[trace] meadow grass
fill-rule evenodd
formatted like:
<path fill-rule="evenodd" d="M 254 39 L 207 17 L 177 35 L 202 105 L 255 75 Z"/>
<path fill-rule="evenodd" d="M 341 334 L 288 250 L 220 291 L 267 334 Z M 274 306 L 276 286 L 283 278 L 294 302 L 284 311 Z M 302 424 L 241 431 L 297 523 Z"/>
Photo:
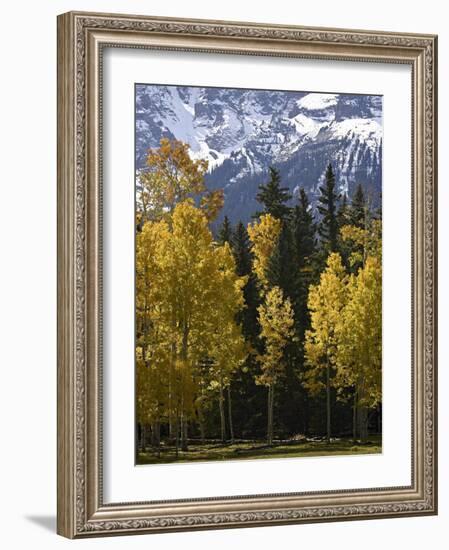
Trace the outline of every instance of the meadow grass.
<path fill-rule="evenodd" d="M 137 464 L 151 464 L 181 462 L 229 460 L 272 458 L 285 458 L 302 457 L 369 454 L 382 453 L 381 436 L 370 436 L 367 442 L 355 442 L 350 438 L 340 438 L 332 441 L 328 444 L 325 440 L 311 441 L 306 440 L 297 442 L 288 441 L 276 442 L 271 446 L 267 446 L 264 441 L 259 441 L 227 443 L 190 443 L 188 451 L 178 451 L 178 457 L 176 457 L 176 449 L 172 447 L 162 446 L 160 452 L 160 458 L 155 450 L 150 449 L 145 453 L 139 452 L 137 458 Z"/>

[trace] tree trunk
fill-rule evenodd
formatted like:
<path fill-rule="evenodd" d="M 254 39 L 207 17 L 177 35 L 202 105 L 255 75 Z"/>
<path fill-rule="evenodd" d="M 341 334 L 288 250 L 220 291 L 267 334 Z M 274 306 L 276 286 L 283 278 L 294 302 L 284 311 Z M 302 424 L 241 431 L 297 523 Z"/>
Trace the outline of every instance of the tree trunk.
<path fill-rule="evenodd" d="M 175 439 L 175 423 L 173 420 L 173 416 L 170 412 L 169 415 L 169 438 L 171 445 Z"/>
<path fill-rule="evenodd" d="M 361 406 L 360 408 L 359 406 L 359 433 L 360 439 L 362 442 L 366 442 L 368 434 L 368 412 L 366 407 L 365 406 Z"/>
<path fill-rule="evenodd" d="M 168 438 L 172 444 L 174 438 L 174 426 L 172 408 L 172 367 L 170 363 L 169 369 L 168 392 Z"/>
<path fill-rule="evenodd" d="M 176 417 L 175 428 L 175 440 L 176 458 L 180 457 L 179 456 L 179 416 Z"/>
<path fill-rule="evenodd" d="M 356 442 L 357 440 L 357 391 L 354 392 L 353 412 L 353 441 Z"/>
<path fill-rule="evenodd" d="M 381 405 L 378 406 L 377 417 L 377 430 L 378 434 L 381 434 L 382 432 L 382 418 L 381 416 L 382 412 Z"/>
<path fill-rule="evenodd" d="M 146 452 L 146 428 L 145 424 L 142 424 L 141 431 L 141 446 L 142 452 Z"/>
<path fill-rule="evenodd" d="M 228 408 L 228 418 L 229 424 L 230 440 L 232 444 L 234 441 L 234 431 L 233 427 L 232 410 L 231 394 L 230 387 L 230 383 L 227 387 Z"/>
<path fill-rule="evenodd" d="M 224 443 L 226 442 L 226 435 L 225 420 L 224 399 L 223 387 L 220 383 L 219 404 L 220 417 L 221 429 L 221 442 Z"/>
<path fill-rule="evenodd" d="M 328 361 L 326 369 L 326 407 L 327 411 L 326 418 L 326 428 L 327 434 L 326 436 L 328 445 L 330 443 L 331 433 L 331 404 L 330 371 L 330 366 Z"/>
<path fill-rule="evenodd" d="M 205 433 L 204 420 L 202 414 L 199 417 L 199 421 L 198 419 L 200 432 L 201 443 L 204 444 L 205 438 Z"/>
<path fill-rule="evenodd" d="M 181 413 L 181 425 L 180 429 L 181 433 L 181 450 L 184 451 L 188 451 L 188 437 L 187 439 L 188 431 L 188 425 L 183 413 Z"/>
<path fill-rule="evenodd" d="M 150 442 L 152 447 L 154 448 L 157 446 L 156 439 L 156 433 L 155 424 L 153 421 L 150 425 Z"/>
<path fill-rule="evenodd" d="M 157 450 L 157 455 L 159 459 L 160 457 L 160 421 L 158 420 L 153 423 L 153 443 Z"/>
<path fill-rule="evenodd" d="M 171 347 L 171 355 L 169 364 L 168 383 L 168 410 L 169 432 L 169 439 L 171 445 L 176 440 L 177 419 L 177 406 L 175 407 L 176 400 L 174 398 L 174 389 L 176 380 L 174 367 L 176 359 L 176 344 L 172 342 Z M 172 318 L 172 327 L 174 331 L 176 327 L 176 321 Z M 174 414 L 176 410 L 176 415 Z"/>
<path fill-rule="evenodd" d="M 184 444 L 183 447 L 183 451 L 188 451 L 188 428 L 189 424 L 187 419 L 184 420 L 183 429 L 183 440 Z"/>
<path fill-rule="evenodd" d="M 267 442 L 270 447 L 273 443 L 273 419 L 274 389 L 271 384 L 268 388 L 268 403 L 267 426 Z"/>
<path fill-rule="evenodd" d="M 181 408 L 181 447 L 182 451 L 188 451 L 187 425 L 187 421 L 184 414 L 185 407 L 184 398 L 184 391 L 182 387 Z M 181 353 L 181 357 L 183 362 L 187 362 L 188 353 L 188 349 L 189 329 L 188 322 L 185 320 L 183 324 L 182 346 Z M 181 378 L 182 382 L 185 381 Z"/>

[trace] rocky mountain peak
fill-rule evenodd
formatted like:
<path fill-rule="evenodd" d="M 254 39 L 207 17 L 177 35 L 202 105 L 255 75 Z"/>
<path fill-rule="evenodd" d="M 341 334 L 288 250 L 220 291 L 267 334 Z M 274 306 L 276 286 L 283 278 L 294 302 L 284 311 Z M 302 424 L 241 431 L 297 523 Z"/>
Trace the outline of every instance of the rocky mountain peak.
<path fill-rule="evenodd" d="M 266 180 L 269 166 L 276 166 L 280 171 L 283 184 L 295 194 L 304 186 L 314 204 L 328 162 L 332 163 L 340 191 L 350 196 L 358 183 L 362 184 L 375 202 L 379 200 L 381 188 L 382 158 L 382 100 L 381 96 L 322 93 L 156 85 L 138 84 L 136 88 L 136 163 L 138 170 L 144 166 L 148 148 L 158 147 L 161 137 L 177 138 L 189 144 L 192 157 L 207 159 L 209 163 L 207 183 L 210 188 L 223 188 L 225 192 L 225 205 L 222 215 L 227 214 L 232 221 L 248 221 L 258 205 L 255 199 L 258 185 Z"/>

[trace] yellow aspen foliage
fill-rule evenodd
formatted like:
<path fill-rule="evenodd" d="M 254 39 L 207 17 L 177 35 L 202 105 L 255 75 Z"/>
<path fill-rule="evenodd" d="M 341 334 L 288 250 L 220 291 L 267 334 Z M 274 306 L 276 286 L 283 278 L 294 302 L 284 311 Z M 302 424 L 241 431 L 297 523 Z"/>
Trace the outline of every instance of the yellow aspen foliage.
<path fill-rule="evenodd" d="M 215 308 L 210 313 L 209 319 L 212 342 L 209 353 L 214 362 L 215 379 L 220 381 L 223 387 L 228 386 L 232 374 L 240 365 L 246 356 L 246 348 L 240 325 L 236 324 L 236 316 L 244 306 L 243 289 L 248 277 L 237 277 L 235 269 L 235 261 L 228 243 L 222 245 L 215 248 L 215 252 L 218 264 L 218 280 L 216 285 Z"/>
<path fill-rule="evenodd" d="M 207 191 L 204 181 L 208 168 L 208 161 L 199 159 L 194 161 L 189 154 L 189 146 L 181 141 L 162 138 L 160 142 L 160 147 L 156 149 L 150 149 L 146 161 L 146 168 L 139 176 L 139 182 L 138 205 L 141 210 L 144 220 L 157 220 L 173 211 L 176 204 L 196 195 L 204 195 L 202 202 L 202 207 L 206 213 L 209 220 L 214 219 L 223 205 L 223 194 L 222 190 Z"/>
<path fill-rule="evenodd" d="M 267 442 L 270 446 L 273 442 L 274 422 L 274 392 L 276 384 L 284 374 L 285 369 L 284 352 L 286 345 L 294 340 L 294 314 L 290 299 L 284 298 L 282 290 L 278 287 L 274 286 L 266 292 L 263 303 L 258 308 L 258 317 L 261 329 L 260 337 L 265 343 L 265 352 L 257 357 L 261 367 L 261 374 L 255 378 L 256 384 L 265 386 L 268 390 L 267 399 Z"/>
<path fill-rule="evenodd" d="M 336 351 L 337 380 L 340 388 L 351 387 L 355 389 L 356 399 L 355 403 L 357 407 L 375 407 L 381 400 L 382 346 L 382 271 L 380 259 L 374 256 L 368 256 L 364 267 L 360 269 L 356 276 L 352 275 L 349 282 L 347 302 L 342 312 L 341 319 L 337 327 L 337 337 L 339 345 Z"/>
<path fill-rule="evenodd" d="M 225 367 L 231 371 L 235 366 L 216 342 L 226 333 L 232 336 L 232 347 L 235 352 L 240 344 L 241 333 L 235 322 L 236 313 L 243 307 L 243 287 L 247 279 L 236 276 L 234 259 L 228 244 L 219 247 L 213 240 L 206 214 L 195 206 L 191 198 L 175 205 L 171 215 L 164 220 L 156 222 L 150 221 L 144 224 L 141 232 L 137 234 L 136 269 L 136 300 L 138 341 L 136 350 L 138 395 L 138 409 L 141 405 L 149 417 L 180 418 L 185 421 L 194 417 L 201 384 L 199 366 L 202 360 L 213 352 Z"/>
<path fill-rule="evenodd" d="M 215 251 L 218 263 L 218 280 L 216 285 L 215 310 L 210 312 L 209 319 L 210 324 L 209 329 L 210 345 L 208 354 L 211 360 L 208 375 L 208 389 L 213 392 L 218 392 L 221 430 L 221 439 L 225 440 L 224 390 L 229 387 L 234 374 L 241 366 L 247 355 L 247 351 L 241 328 L 236 322 L 237 315 L 244 306 L 243 289 L 248 277 L 237 277 L 236 272 L 235 260 L 229 245 L 226 241 L 222 246 L 216 246 Z"/>
<path fill-rule="evenodd" d="M 212 221 L 216 218 L 220 211 L 223 207 L 224 203 L 224 193 L 222 189 L 217 189 L 219 190 L 207 191 L 201 198 L 200 203 L 200 207 L 204 212 L 208 220 L 208 221 Z"/>
<path fill-rule="evenodd" d="M 304 386 L 313 394 L 318 394 L 328 386 L 326 378 L 329 368 L 335 367 L 335 356 L 337 344 L 337 335 L 336 330 L 341 318 L 342 311 L 346 301 L 347 291 L 347 278 L 339 253 L 331 253 L 328 258 L 326 269 L 321 275 L 319 283 L 311 286 L 309 290 L 308 303 L 311 321 L 311 329 L 306 331 L 305 344 L 305 355 L 307 367 L 304 377 Z"/>
<path fill-rule="evenodd" d="M 248 225 L 248 234 L 252 245 L 252 249 L 254 256 L 253 268 L 260 283 L 264 292 L 268 284 L 267 275 L 267 271 L 271 257 L 275 249 L 281 229 L 281 221 L 270 214 L 265 214 L 260 217 L 259 221 Z"/>
<path fill-rule="evenodd" d="M 368 256 L 374 256 L 381 259 L 382 251 L 382 226 L 380 220 L 372 219 L 367 228 L 361 228 L 351 225 L 345 225 L 339 230 L 343 241 L 348 241 L 355 245 L 350 256 L 350 261 L 351 265 L 359 264 L 363 265 Z"/>
<path fill-rule="evenodd" d="M 261 327 L 260 338 L 262 338 L 265 344 L 265 352 L 258 357 L 261 366 L 262 372 L 256 379 L 256 384 L 268 386 L 273 385 L 283 374 L 284 370 L 283 353 L 286 345 L 291 342 L 294 336 L 293 326 L 294 324 L 294 317 L 292 305 L 288 298 L 284 298 L 282 290 L 278 287 L 274 286 L 267 293 L 263 304 L 258 307 L 259 321 Z"/>
<path fill-rule="evenodd" d="M 143 231 L 137 234 L 136 251 L 136 327 L 137 331 L 136 350 L 137 382 L 138 391 L 137 398 L 137 414 L 139 421 L 145 424 L 159 420 L 166 403 L 167 396 L 164 391 L 164 377 L 170 358 L 169 335 L 165 321 L 165 313 L 159 306 L 162 300 L 163 282 L 165 274 L 162 268 L 163 264 L 163 259 L 166 254 L 165 244 L 169 236 L 168 225 L 164 222 L 144 224 Z"/>
<path fill-rule="evenodd" d="M 218 400 L 220 416 L 221 434 L 222 441 L 225 441 L 225 413 L 224 406 L 225 396 L 224 391 L 229 388 L 234 374 L 241 366 L 247 355 L 245 343 L 240 326 L 236 324 L 234 318 L 226 319 L 226 312 L 218 330 L 214 332 L 214 336 L 210 350 L 211 361 L 209 370 L 207 374 L 208 382 L 207 388 L 212 396 L 218 394 Z"/>

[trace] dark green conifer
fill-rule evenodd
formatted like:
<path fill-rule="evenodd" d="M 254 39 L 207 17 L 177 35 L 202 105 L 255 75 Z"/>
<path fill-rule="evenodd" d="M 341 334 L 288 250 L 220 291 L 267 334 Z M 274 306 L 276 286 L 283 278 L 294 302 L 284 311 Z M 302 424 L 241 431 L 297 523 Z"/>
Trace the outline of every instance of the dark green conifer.
<path fill-rule="evenodd" d="M 273 167 L 269 167 L 269 174 L 270 177 L 268 183 L 259 185 L 259 191 L 256 197 L 257 201 L 264 206 L 264 210 L 256 213 L 253 217 L 259 217 L 263 214 L 269 213 L 274 217 L 283 221 L 289 218 L 291 210 L 286 204 L 292 197 L 287 188 L 281 187 L 280 175 L 278 170 Z"/>
<path fill-rule="evenodd" d="M 351 223 L 350 216 L 350 208 L 348 204 L 348 198 L 346 193 L 344 193 L 341 202 L 337 215 L 338 223 L 339 228 L 340 228 Z"/>
<path fill-rule="evenodd" d="M 225 215 L 219 232 L 218 239 L 218 240 L 220 244 L 224 244 L 226 242 L 230 243 L 231 242 L 232 234 L 232 228 L 228 217 Z"/>
<path fill-rule="evenodd" d="M 326 170 L 325 177 L 325 184 L 319 188 L 320 194 L 318 201 L 317 209 L 321 217 L 318 227 L 318 232 L 321 239 L 322 246 L 326 254 L 337 251 L 338 245 L 338 228 L 337 209 L 340 196 L 335 190 L 335 176 L 331 164 L 329 164 Z"/>
<path fill-rule="evenodd" d="M 366 221 L 366 200 L 362 185 L 359 183 L 357 186 L 352 199 L 349 215 L 351 224 L 357 227 L 364 228 Z"/>
<path fill-rule="evenodd" d="M 244 295 L 245 307 L 240 314 L 240 318 L 242 323 L 242 329 L 245 337 L 254 343 L 256 343 L 259 330 L 257 318 L 257 308 L 259 304 L 259 297 L 256 279 L 252 266 L 252 256 L 249 238 L 247 231 L 243 223 L 239 222 L 232 236 L 232 250 L 234 255 L 236 266 L 236 272 L 239 277 L 247 276 L 248 280 L 243 290 Z"/>

